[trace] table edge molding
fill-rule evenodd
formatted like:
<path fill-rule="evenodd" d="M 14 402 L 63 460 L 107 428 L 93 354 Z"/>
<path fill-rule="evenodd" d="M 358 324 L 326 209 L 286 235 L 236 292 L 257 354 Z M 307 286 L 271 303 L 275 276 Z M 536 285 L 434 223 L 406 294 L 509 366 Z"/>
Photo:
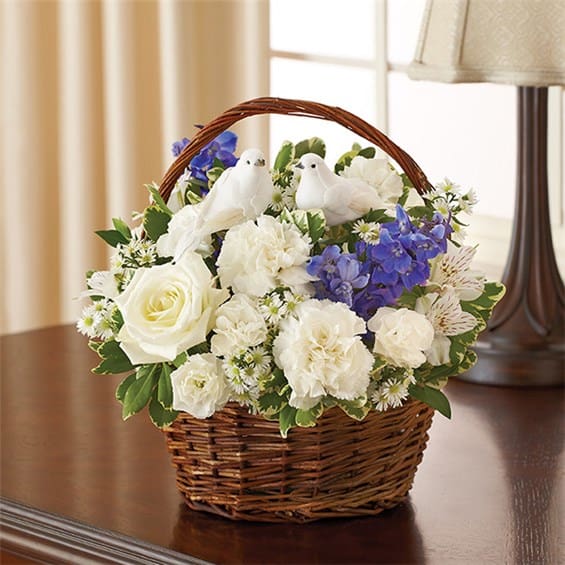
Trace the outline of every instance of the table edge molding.
<path fill-rule="evenodd" d="M 163 547 L 136 539 L 116 532 L 99 528 L 52 513 L 34 508 L 0 496 L 0 547 L 6 551 L 50 562 L 62 562 L 81 563 L 76 558 L 86 560 L 90 563 L 96 562 L 128 564 L 172 564 L 210 565 L 209 562 Z"/>

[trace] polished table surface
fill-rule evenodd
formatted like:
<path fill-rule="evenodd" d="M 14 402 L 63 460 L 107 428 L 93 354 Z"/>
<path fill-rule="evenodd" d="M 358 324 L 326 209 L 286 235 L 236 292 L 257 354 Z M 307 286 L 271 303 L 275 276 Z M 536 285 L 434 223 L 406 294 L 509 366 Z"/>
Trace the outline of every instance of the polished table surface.
<path fill-rule="evenodd" d="M 152 426 L 145 413 L 122 423 L 113 392 L 121 377 L 90 374 L 97 358 L 71 326 L 62 326 L 2 337 L 1 443 L 2 551 L 55 563 L 202 563 L 440 563 L 564 563 L 563 538 L 563 390 L 558 388 L 534 389 L 493 388 L 454 381 L 445 390 L 452 403 L 453 420 L 435 415 L 428 445 L 407 503 L 376 517 L 321 521 L 305 525 L 239 523 L 186 509 L 176 489 L 174 474 L 162 434 Z"/>

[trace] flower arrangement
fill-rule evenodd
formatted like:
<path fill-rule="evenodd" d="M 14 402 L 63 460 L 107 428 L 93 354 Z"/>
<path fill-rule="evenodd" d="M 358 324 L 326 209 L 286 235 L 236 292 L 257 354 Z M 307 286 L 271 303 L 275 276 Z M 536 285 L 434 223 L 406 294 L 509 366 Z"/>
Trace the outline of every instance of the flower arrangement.
<path fill-rule="evenodd" d="M 130 372 L 115 391 L 126 419 L 147 407 L 152 421 L 161 428 L 172 423 L 180 410 L 205 419 L 232 401 L 265 418 L 278 421 L 283 438 L 293 426 L 313 426 L 325 410 L 336 405 L 353 418 L 361 420 L 372 410 L 387 411 L 415 397 L 449 417 L 450 407 L 442 389 L 448 378 L 469 369 L 477 358 L 471 348 L 504 290 L 500 283 L 486 281 L 484 276 L 470 267 L 476 248 L 464 245 L 464 217 L 477 201 L 473 191 L 464 192 L 447 179 L 427 194 L 419 194 L 405 175 L 398 172 L 387 159 L 375 158 L 375 148 L 355 144 L 330 169 L 325 162 L 325 143 L 319 138 L 283 143 L 269 172 L 261 151 L 249 149 L 236 156 L 237 136 L 227 130 L 196 154 L 165 203 L 156 185 L 148 185 L 152 199 L 133 229 L 121 219 L 113 219 L 113 229 L 96 232 L 115 250 L 109 271 L 88 272 L 85 293 L 91 300 L 76 325 L 102 360 L 93 371 L 100 374 Z M 189 140 L 174 143 L 173 154 L 179 155 Z"/>

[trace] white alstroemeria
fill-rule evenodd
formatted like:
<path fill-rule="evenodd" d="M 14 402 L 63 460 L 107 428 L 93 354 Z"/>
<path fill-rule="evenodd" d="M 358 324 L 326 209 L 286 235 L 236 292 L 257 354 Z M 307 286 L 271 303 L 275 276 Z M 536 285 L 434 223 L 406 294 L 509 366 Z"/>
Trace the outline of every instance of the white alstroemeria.
<path fill-rule="evenodd" d="M 485 277 L 482 273 L 470 269 L 472 261 L 476 252 L 476 247 L 466 246 L 462 246 L 458 248 L 448 241 L 448 246 L 447 253 L 438 257 L 432 261 L 431 275 L 429 281 L 430 286 L 438 286 L 442 292 L 447 288 L 452 288 L 460 299 L 464 301 L 469 301 L 477 299 L 483 293 Z"/>
<path fill-rule="evenodd" d="M 261 296 L 280 285 L 288 286 L 300 292 L 311 278 L 306 271 L 306 262 L 309 258 L 310 246 L 310 239 L 293 224 L 279 222 L 271 216 L 263 215 L 255 220 L 251 220 L 233 227 L 226 234 L 217 262 L 219 276 L 224 288 L 229 286 L 236 292 L 241 292 L 253 296 Z"/>
<path fill-rule="evenodd" d="M 434 338 L 430 346 L 425 352 L 428 361 L 433 365 L 441 365 L 449 362 L 449 353 L 451 342 L 447 337 L 463 334 L 475 328 L 478 322 L 476 318 L 471 314 L 462 310 L 459 297 L 452 287 L 447 287 L 442 295 L 431 293 L 416 300 L 415 311 L 425 315 L 434 328 Z"/>
<path fill-rule="evenodd" d="M 368 159 L 361 156 L 356 156 L 352 160 L 350 165 L 341 172 L 341 176 L 348 178 L 360 178 L 375 189 L 379 197 L 380 203 L 377 207 L 380 208 L 390 209 L 395 207 L 403 192 L 403 182 L 401 177 L 390 165 L 387 159 L 374 158 Z"/>
<path fill-rule="evenodd" d="M 453 336 L 462 334 L 475 328 L 477 324 L 477 319 L 471 314 L 462 310 L 459 297 L 454 288 L 447 288 L 442 295 L 431 293 L 419 298 L 416 302 L 415 311 L 424 314 L 432 324 L 436 332 L 446 336 Z"/>
<path fill-rule="evenodd" d="M 81 292 L 80 297 L 81 298 L 92 296 L 102 296 L 106 298 L 115 298 L 119 293 L 119 281 L 120 269 L 114 269 L 109 271 L 96 271 L 88 278 L 88 289 Z"/>
<path fill-rule="evenodd" d="M 188 169 L 189 168 L 185 168 L 184 173 L 178 178 L 170 195 L 167 202 L 167 205 L 172 212 L 175 213 L 185 206 L 184 196 L 187 189 L 188 185 L 191 175 Z"/>

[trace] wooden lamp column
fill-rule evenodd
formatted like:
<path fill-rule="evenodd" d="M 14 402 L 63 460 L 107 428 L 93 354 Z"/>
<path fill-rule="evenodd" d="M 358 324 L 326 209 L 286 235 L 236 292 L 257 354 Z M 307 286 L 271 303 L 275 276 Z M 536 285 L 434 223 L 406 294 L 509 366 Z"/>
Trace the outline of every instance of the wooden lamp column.
<path fill-rule="evenodd" d="M 492 385 L 533 386 L 562 385 L 564 381 L 565 357 L 564 321 L 565 317 L 565 290 L 557 267 L 552 241 L 548 200 L 547 169 L 547 87 L 518 87 L 518 140 L 517 187 L 514 222 L 510 252 L 503 278 L 507 293 L 495 309 L 489 324 L 476 346 L 479 360 L 473 369 L 460 377 L 464 380 Z"/>

